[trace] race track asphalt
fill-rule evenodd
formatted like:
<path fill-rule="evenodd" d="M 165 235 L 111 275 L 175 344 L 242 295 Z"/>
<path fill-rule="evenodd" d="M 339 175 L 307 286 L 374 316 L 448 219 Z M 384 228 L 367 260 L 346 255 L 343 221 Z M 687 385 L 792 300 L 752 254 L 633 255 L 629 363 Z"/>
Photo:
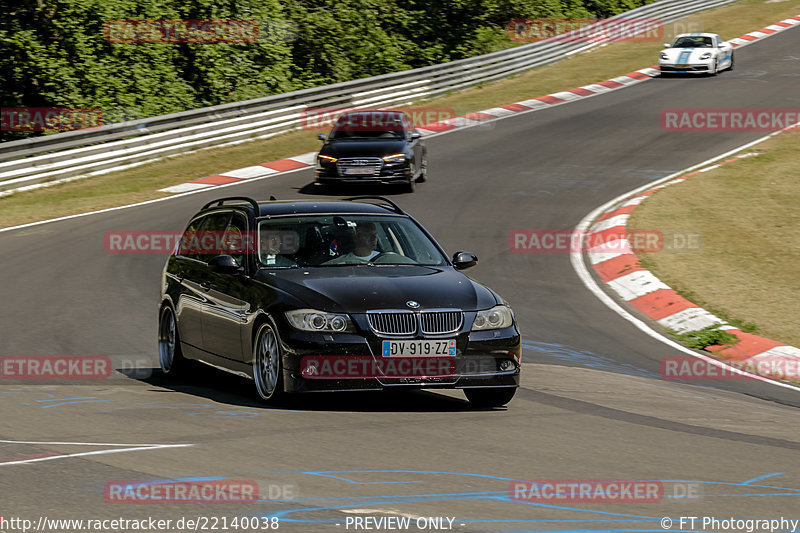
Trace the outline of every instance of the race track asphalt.
<path fill-rule="evenodd" d="M 430 179 L 410 195 L 381 190 L 318 191 L 308 169 L 147 205 L 0 233 L 0 355 L 105 355 L 156 367 L 156 314 L 163 255 L 105 253 L 103 236 L 110 230 L 179 230 L 204 203 L 219 196 L 314 198 L 357 193 L 385 193 L 421 221 L 449 253 L 470 249 L 481 259 L 467 274 L 497 290 L 513 306 L 525 338 L 522 387 L 507 409 L 471 412 L 459 391 L 441 393 L 309 395 L 282 409 L 256 402 L 250 382 L 205 368 L 192 379 L 172 382 L 156 371 L 82 384 L 0 384 L 0 517 L 101 518 L 278 516 L 283 531 L 345 531 L 348 516 L 454 517 L 454 531 L 661 531 L 661 517 L 691 516 L 800 519 L 799 392 L 752 381 L 678 383 L 659 379 L 659 360 L 681 353 L 650 337 L 613 313 L 582 285 L 564 253 L 519 254 L 509 250 L 508 234 L 515 229 L 569 230 L 596 207 L 625 192 L 763 136 L 756 132 L 714 133 L 662 132 L 658 117 L 664 108 L 800 108 L 800 31 L 792 29 L 736 52 L 736 70 L 712 78 L 658 78 L 618 91 L 428 139 Z M 261 501 L 247 504 L 106 504 L 102 489 L 111 480 L 214 478 L 258 481 Z M 521 502 L 508 498 L 509 481 L 516 479 L 582 479 L 663 480 L 664 497 L 654 502 Z M 116 444 L 191 444 L 105 454 Z M 696 499 L 675 497 L 686 489 L 698 492 Z M 90 450 L 104 453 L 66 458 Z"/>

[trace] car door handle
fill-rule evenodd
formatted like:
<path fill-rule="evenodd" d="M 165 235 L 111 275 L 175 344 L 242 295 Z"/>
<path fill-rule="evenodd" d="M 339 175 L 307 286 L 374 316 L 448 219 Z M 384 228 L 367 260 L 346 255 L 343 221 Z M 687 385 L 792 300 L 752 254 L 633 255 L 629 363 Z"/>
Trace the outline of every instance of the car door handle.
<path fill-rule="evenodd" d="M 212 286 L 211 282 L 207 281 L 203 281 L 200 285 L 205 291 L 209 291 L 210 290 Z"/>

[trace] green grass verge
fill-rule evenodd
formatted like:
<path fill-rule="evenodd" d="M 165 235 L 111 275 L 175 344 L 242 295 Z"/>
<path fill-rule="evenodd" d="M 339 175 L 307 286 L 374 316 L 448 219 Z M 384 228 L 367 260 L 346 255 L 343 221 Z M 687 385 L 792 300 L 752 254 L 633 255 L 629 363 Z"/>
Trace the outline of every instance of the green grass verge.
<path fill-rule="evenodd" d="M 800 330 L 797 325 L 800 314 L 800 232 L 800 167 L 796 164 L 800 157 L 800 130 L 794 128 L 752 148 L 759 154 L 689 178 L 684 182 L 670 186 L 649 197 L 633 212 L 628 225 L 631 230 L 650 228 L 700 231 L 703 237 L 703 248 L 696 253 L 653 253 L 639 255 L 655 275 L 691 301 L 744 330 L 795 346 L 800 346 Z"/>

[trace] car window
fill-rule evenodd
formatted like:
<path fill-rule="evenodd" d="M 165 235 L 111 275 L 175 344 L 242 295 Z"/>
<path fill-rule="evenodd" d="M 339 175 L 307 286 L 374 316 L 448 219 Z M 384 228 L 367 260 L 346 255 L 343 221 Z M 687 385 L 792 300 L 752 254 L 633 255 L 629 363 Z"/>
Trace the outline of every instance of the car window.
<path fill-rule="evenodd" d="M 713 42 L 711 37 L 703 36 L 689 37 L 691 36 L 685 36 L 677 39 L 673 45 L 676 48 L 709 48 L 713 47 Z"/>
<path fill-rule="evenodd" d="M 359 139 L 406 139 L 406 134 L 404 122 L 405 117 L 396 113 L 386 112 L 372 112 L 368 113 L 350 113 L 339 116 L 329 138 L 336 140 Z"/>
<path fill-rule="evenodd" d="M 200 217 L 191 222 L 184 233 L 179 248 L 179 255 L 204 262 L 208 262 L 212 257 L 231 251 L 230 243 L 236 233 L 232 226 L 230 232 L 226 232 L 231 224 L 233 212 L 219 212 Z"/>
<path fill-rule="evenodd" d="M 192 243 L 206 217 L 201 216 L 196 218 L 189 223 L 182 236 L 177 249 L 176 255 L 185 257 L 196 258 L 193 254 L 193 245 Z"/>
<path fill-rule="evenodd" d="M 286 266 L 319 267 L 334 267 L 344 265 L 377 265 L 396 264 L 439 265 L 446 264 L 446 260 L 436 246 L 415 223 L 406 217 L 385 215 L 384 216 L 342 215 L 276 217 L 258 222 L 259 253 L 258 260 L 261 268 Z M 272 243 L 273 254 L 268 254 L 264 251 L 269 248 L 268 239 L 283 241 L 280 245 Z"/>
<path fill-rule="evenodd" d="M 233 213 L 225 228 L 221 241 L 222 247 L 219 253 L 226 253 L 234 258 L 239 266 L 243 265 L 243 259 L 247 242 L 248 233 L 247 232 L 247 219 L 240 213 Z"/>

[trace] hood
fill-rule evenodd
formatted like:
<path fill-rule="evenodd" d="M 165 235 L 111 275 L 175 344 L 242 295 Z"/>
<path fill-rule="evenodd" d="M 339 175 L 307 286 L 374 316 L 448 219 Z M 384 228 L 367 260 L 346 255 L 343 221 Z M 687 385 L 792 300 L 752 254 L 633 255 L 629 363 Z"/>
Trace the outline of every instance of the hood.
<path fill-rule="evenodd" d="M 686 64 L 699 62 L 702 55 L 708 52 L 714 53 L 712 48 L 669 48 L 662 51 L 667 54 L 670 63 L 682 64 Z"/>
<path fill-rule="evenodd" d="M 418 302 L 421 310 L 437 308 L 459 308 L 467 311 L 490 308 L 500 302 L 491 290 L 450 267 L 430 267 L 413 265 L 385 266 L 344 266 L 286 269 L 267 274 L 263 269 L 256 278 L 294 296 L 306 307 L 332 312 L 362 313 L 368 310 L 385 309 L 409 309 L 405 302 L 412 300 Z"/>
<path fill-rule="evenodd" d="M 319 153 L 339 158 L 344 157 L 383 157 L 387 155 L 406 152 L 406 142 L 403 140 L 389 139 L 382 140 L 369 140 L 365 141 L 349 140 L 338 140 L 330 141 L 323 146 Z"/>

